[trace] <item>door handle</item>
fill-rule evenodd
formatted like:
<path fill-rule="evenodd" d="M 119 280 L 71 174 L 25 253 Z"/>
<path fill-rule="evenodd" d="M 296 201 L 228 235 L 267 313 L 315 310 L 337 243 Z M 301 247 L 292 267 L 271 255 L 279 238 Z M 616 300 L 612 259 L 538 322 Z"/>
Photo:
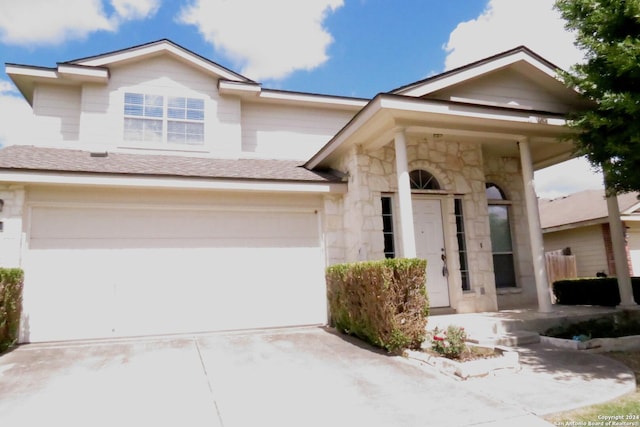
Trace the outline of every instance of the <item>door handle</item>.
<path fill-rule="evenodd" d="M 444 248 L 441 248 L 441 258 L 443 262 L 442 271 L 443 278 L 444 277 L 448 277 L 448 270 L 446 260 L 447 259 Z"/>

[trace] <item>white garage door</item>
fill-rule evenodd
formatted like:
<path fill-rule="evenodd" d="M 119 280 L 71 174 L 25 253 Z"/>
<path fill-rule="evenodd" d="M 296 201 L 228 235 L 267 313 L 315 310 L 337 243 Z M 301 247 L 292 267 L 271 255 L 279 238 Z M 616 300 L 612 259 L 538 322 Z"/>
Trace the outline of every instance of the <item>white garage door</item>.
<path fill-rule="evenodd" d="M 25 312 L 23 341 L 41 341 L 192 332 L 324 323 L 326 319 L 326 301 L 323 268 L 324 260 L 320 244 L 317 213 L 311 210 L 285 211 L 185 209 L 82 208 L 35 206 L 31 211 L 29 246 L 25 256 Z"/>
<path fill-rule="evenodd" d="M 632 265 L 633 271 L 630 273 L 634 276 L 640 276 L 640 230 L 639 230 L 633 228 L 629 230 L 628 237 L 628 245 L 630 249 L 630 254 Z"/>

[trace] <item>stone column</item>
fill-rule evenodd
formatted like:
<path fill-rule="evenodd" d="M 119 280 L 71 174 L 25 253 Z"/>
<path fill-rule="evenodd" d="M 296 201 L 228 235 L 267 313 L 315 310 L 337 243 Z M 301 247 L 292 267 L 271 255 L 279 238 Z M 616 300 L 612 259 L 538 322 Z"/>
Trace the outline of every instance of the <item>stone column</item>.
<path fill-rule="evenodd" d="M 412 258 L 416 257 L 416 250 L 414 228 L 412 204 L 411 195 L 410 180 L 409 176 L 405 133 L 403 129 L 396 131 L 394 143 L 395 145 L 396 169 L 397 173 L 398 201 L 399 209 L 401 245 L 402 251 L 401 256 L 405 258 Z"/>
<path fill-rule="evenodd" d="M 529 230 L 529 234 L 535 281 L 536 285 L 538 302 L 538 310 L 543 313 L 547 313 L 552 311 L 547 275 L 541 226 L 534 180 L 534 173 L 529 141 L 526 138 L 518 142 L 524 185 L 525 201 Z"/>
<path fill-rule="evenodd" d="M 636 303 L 634 299 L 627 257 L 623 225 L 620 216 L 620 211 L 616 195 L 606 197 L 607 204 L 609 225 L 617 279 L 621 301 L 620 306 L 622 308 L 636 307 Z M 606 176 L 605 178 L 605 187 L 606 185 Z"/>

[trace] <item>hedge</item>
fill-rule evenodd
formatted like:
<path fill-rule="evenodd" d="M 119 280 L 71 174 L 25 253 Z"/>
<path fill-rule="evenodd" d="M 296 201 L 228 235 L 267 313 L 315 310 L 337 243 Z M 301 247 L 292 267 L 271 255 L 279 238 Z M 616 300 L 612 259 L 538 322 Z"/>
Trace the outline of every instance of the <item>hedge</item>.
<path fill-rule="evenodd" d="M 426 260 L 414 259 L 385 259 L 387 260 L 341 264 L 330 267 L 326 270 L 327 290 L 331 322 L 339 331 L 356 336 L 374 345 L 393 352 L 407 348 L 419 349 L 426 336 L 426 326 L 429 306 L 425 283 L 426 277 Z"/>
<path fill-rule="evenodd" d="M 12 346 L 17 342 L 18 338 L 20 319 L 22 310 L 22 295 L 24 275 L 22 269 L 12 268 L 0 268 L 0 353 Z"/>
<path fill-rule="evenodd" d="M 561 280 L 553 283 L 553 292 L 556 298 L 557 304 L 570 305 L 587 305 L 616 306 L 620 304 L 621 300 L 618 287 L 617 278 L 613 277 L 605 278 L 589 278 L 565 280 Z M 631 279 L 634 297 L 635 301 L 640 302 L 640 277 L 632 277 Z"/>

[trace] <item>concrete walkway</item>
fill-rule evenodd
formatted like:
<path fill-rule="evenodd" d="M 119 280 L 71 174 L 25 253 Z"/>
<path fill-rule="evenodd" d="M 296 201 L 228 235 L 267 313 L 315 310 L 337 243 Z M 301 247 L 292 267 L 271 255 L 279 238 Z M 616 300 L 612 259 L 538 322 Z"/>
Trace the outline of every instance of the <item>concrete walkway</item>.
<path fill-rule="evenodd" d="M 175 425 L 232 427 L 264 425 L 291 426 L 365 425 L 370 426 L 536 426 L 551 425 L 535 416 L 616 397 L 634 389 L 635 381 L 632 373 L 623 365 L 599 355 L 561 351 L 535 346 L 523 350 L 524 369 L 518 373 L 461 382 L 442 375 L 431 368 L 403 358 L 378 352 L 354 340 L 320 328 L 303 328 L 271 331 L 186 336 L 104 342 L 25 345 L 0 357 L 0 425 L 21 426 L 48 425 L 83 426 Z"/>
<path fill-rule="evenodd" d="M 521 371 L 517 373 L 498 376 L 492 376 L 465 382 L 469 389 L 481 392 L 495 400 L 522 408 L 527 411 L 539 415 L 545 415 L 574 409 L 611 400 L 636 390 L 635 375 L 623 364 L 601 354 L 588 353 L 583 351 L 562 350 L 537 344 L 517 348 L 520 355 Z"/>

